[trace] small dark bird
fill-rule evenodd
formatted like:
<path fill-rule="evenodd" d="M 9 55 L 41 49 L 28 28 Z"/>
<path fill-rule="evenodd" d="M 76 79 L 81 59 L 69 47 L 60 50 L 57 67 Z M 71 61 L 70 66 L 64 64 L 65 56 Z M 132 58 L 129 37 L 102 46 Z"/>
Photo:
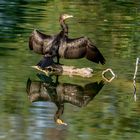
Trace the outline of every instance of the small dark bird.
<path fill-rule="evenodd" d="M 59 63 L 59 58 L 72 59 L 77 59 L 85 57 L 89 60 L 94 62 L 97 63 L 105 64 L 105 60 L 103 56 L 99 50 L 97 48 L 87 37 L 83 37 L 71 39 L 68 36 L 68 26 L 65 22 L 66 19 L 74 17 L 72 15 L 64 14 L 62 14 L 59 19 L 60 24 L 62 29 L 61 30 L 58 34 L 54 35 L 47 35 L 42 33 L 35 29 L 29 39 L 29 46 L 30 50 L 32 50 L 37 53 L 44 55 L 44 57 L 38 64 L 39 66 L 43 68 L 52 64 L 53 62 L 54 64 L 53 58 L 56 57 L 57 57 L 57 63 Z"/>

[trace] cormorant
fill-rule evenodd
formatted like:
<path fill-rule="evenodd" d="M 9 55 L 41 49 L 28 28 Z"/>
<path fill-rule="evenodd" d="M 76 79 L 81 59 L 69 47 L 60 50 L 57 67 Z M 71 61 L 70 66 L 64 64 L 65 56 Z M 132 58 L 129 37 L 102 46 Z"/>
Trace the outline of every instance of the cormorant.
<path fill-rule="evenodd" d="M 105 64 L 105 60 L 103 56 L 99 50 L 97 48 L 87 37 L 83 37 L 71 39 L 68 36 L 68 27 L 66 23 L 65 22 L 66 19 L 73 17 L 72 15 L 64 14 L 62 14 L 59 19 L 60 24 L 62 29 L 61 30 L 58 34 L 54 35 L 48 35 L 44 34 L 37 30 L 33 30 L 32 34 L 29 39 L 29 46 L 30 50 L 32 50 L 37 53 L 44 55 L 44 58 L 36 65 L 38 65 L 43 68 L 50 65 L 54 63 L 53 58 L 56 57 L 57 57 L 57 63 L 59 63 L 59 58 L 72 59 L 76 59 L 85 57 L 89 60 L 94 62 L 97 63 Z"/>

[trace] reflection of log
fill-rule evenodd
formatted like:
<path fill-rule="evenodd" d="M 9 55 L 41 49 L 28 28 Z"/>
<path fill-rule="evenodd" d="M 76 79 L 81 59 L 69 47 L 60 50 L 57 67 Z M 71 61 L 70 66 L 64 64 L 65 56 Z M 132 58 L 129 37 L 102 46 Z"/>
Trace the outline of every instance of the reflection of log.
<path fill-rule="evenodd" d="M 42 69 L 38 66 L 31 66 L 34 68 L 38 70 L 43 72 L 48 75 L 49 74 L 56 74 L 63 75 L 67 75 L 71 76 L 76 75 L 84 77 L 92 77 L 93 71 L 91 68 L 77 68 L 73 66 L 56 65 L 51 65 L 53 66 L 49 66 L 44 69 Z"/>

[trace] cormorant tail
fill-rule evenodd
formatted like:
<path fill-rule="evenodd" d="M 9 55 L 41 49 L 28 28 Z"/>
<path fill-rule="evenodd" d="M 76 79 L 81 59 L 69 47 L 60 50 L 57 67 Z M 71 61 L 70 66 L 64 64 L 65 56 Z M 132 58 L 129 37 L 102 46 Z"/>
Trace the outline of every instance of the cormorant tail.
<path fill-rule="evenodd" d="M 53 57 L 48 57 L 44 56 L 43 59 L 41 59 L 37 65 L 38 66 L 42 68 L 43 70 L 46 66 L 47 67 L 51 65 L 54 64 Z"/>

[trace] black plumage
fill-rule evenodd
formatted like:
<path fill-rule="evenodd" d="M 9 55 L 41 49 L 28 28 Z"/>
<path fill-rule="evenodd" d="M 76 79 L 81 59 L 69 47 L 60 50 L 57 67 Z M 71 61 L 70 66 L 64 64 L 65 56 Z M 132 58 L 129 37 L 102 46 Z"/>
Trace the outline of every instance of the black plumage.
<path fill-rule="evenodd" d="M 76 59 L 85 57 L 89 60 L 94 61 L 92 62 L 98 63 L 100 62 L 101 64 L 105 64 L 105 60 L 103 56 L 97 48 L 87 37 L 83 37 L 75 39 L 70 39 L 66 37 L 65 41 L 62 42 L 62 44 L 60 44 L 59 51 L 59 56 L 63 58 L 70 59 Z"/>
<path fill-rule="evenodd" d="M 105 60 L 103 56 L 99 50 L 97 48 L 87 37 L 83 37 L 72 39 L 71 40 L 68 36 L 68 27 L 66 23 L 65 22 L 66 19 L 73 17 L 73 16 L 67 14 L 63 14 L 62 16 L 61 14 L 59 21 L 62 29 L 58 34 L 54 35 L 47 35 L 42 33 L 35 29 L 29 39 L 29 48 L 35 52 L 43 55 L 48 58 L 46 59 L 43 58 L 38 64 L 39 66 L 44 67 L 50 65 L 51 63 L 47 63 L 43 61 L 47 61 L 51 60 L 51 62 L 53 62 L 52 60 L 55 57 L 57 57 L 57 63 L 59 63 L 59 58 L 72 59 L 77 59 L 85 57 L 89 60 L 93 62 L 98 63 L 105 64 Z M 51 59 L 49 58 L 53 58 Z"/>

